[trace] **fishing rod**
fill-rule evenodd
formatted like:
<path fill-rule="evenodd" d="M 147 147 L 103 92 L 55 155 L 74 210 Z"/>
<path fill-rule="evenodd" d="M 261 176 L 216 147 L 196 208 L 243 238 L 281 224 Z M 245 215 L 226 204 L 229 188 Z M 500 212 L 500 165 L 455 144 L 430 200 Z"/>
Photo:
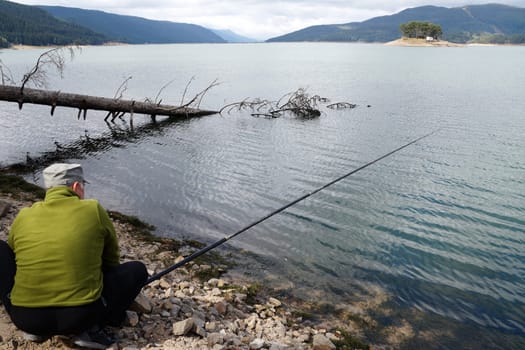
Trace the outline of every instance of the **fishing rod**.
<path fill-rule="evenodd" d="M 358 172 L 388 157 L 417 142 L 438 132 L 440 130 L 436 130 L 432 132 L 422 136 L 407 143 L 361 166 L 316 189 L 298 198 L 248 225 L 234 233 L 219 240 L 193 253 L 174 265 L 148 278 L 144 285 L 145 286 L 193 260 L 200 256 L 230 240 L 262 222 L 313 195 L 342 180 L 349 176 Z"/>

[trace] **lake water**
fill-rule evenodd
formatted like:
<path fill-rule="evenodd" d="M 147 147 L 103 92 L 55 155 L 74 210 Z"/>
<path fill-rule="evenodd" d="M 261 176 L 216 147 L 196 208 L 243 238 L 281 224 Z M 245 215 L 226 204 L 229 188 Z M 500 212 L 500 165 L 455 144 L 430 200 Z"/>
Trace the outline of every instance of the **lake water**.
<path fill-rule="evenodd" d="M 157 226 L 158 235 L 213 241 L 224 237 L 302 195 L 428 132 L 440 131 L 288 209 L 230 241 L 232 247 L 257 253 L 257 271 L 246 271 L 277 285 L 286 285 L 302 299 L 349 304 L 379 287 L 390 295 L 387 312 L 375 310 L 383 326 L 411 323 L 417 338 L 403 346 L 417 348 L 425 342 L 432 348 L 468 347 L 503 348 L 525 347 L 525 98 L 525 47 L 406 48 L 367 44 L 308 44 L 178 45 L 86 47 L 67 66 L 62 80 L 50 75 L 50 87 L 55 90 L 111 97 L 126 78 L 132 76 L 123 97 L 131 99 L 155 98 L 160 89 L 171 80 L 160 96 L 165 103 L 179 104 L 190 79 L 186 101 L 217 78 L 222 83 L 208 92 L 200 107 L 214 109 L 249 97 L 275 100 L 301 87 L 310 94 L 358 104 L 355 109 L 335 111 L 320 105 L 322 116 L 307 121 L 290 116 L 274 119 L 252 117 L 249 112 L 234 112 L 148 127 L 149 117 L 134 116 L 135 134 L 124 121 L 107 127 L 101 113 L 89 112 L 87 119 L 78 121 L 75 110 L 58 109 L 52 118 L 47 107 L 25 105 L 21 112 L 15 104 L 0 103 L 0 165 L 8 165 L 56 148 L 56 142 L 63 146 L 81 144 L 82 140 L 119 135 L 111 147 L 89 153 L 82 161 L 89 181 L 88 196 L 98 198 L 105 207 L 141 217 Z M 0 58 L 18 79 L 30 68 L 41 50 L 1 51 Z M 41 182 L 38 172 L 28 177 Z M 433 328 L 433 338 L 423 332 Z"/>

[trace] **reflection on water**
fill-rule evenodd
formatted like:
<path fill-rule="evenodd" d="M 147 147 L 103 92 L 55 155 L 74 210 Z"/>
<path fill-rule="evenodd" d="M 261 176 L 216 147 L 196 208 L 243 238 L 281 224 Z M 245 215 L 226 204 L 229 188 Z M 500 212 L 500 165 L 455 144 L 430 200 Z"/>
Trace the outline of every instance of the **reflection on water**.
<path fill-rule="evenodd" d="M 70 155 L 73 161 L 81 156 L 90 183 L 88 195 L 100 199 L 104 206 L 138 216 L 156 225 L 161 235 L 214 241 L 234 232 L 304 194 L 428 132 L 441 128 L 440 132 L 413 145 L 286 210 L 231 241 L 231 249 L 245 249 L 260 255 L 260 268 L 245 271 L 273 285 L 289 288 L 285 293 L 351 308 L 365 308 L 380 324 L 370 339 L 388 339 L 388 329 L 399 329 L 410 322 L 413 336 L 404 343 L 409 348 L 525 348 L 525 150 L 522 85 L 525 80 L 524 47 L 506 47 L 447 49 L 402 48 L 377 45 L 315 44 L 261 45 L 170 45 L 139 47 L 89 48 L 72 64 L 72 80 L 57 83 L 57 88 L 90 94 L 113 95 L 110 86 L 118 86 L 121 76 L 134 76 L 129 92 L 140 98 L 157 89 L 158 82 L 175 75 L 181 91 L 197 69 L 201 81 L 224 81 L 207 96 L 211 109 L 249 97 L 274 98 L 299 87 L 310 87 L 309 92 L 359 104 L 354 110 L 323 110 L 321 117 L 311 120 L 254 118 L 243 112 L 179 121 L 157 129 L 155 125 L 144 125 L 145 131 L 138 136 L 122 124 L 111 132 L 95 115 L 80 123 L 59 110 L 52 119 L 37 108 L 2 108 L 0 122 L 2 163 L 15 163 L 44 149 L 55 151 L 55 140 L 63 147 L 84 150 Z M 376 303 L 363 305 L 360 295 L 378 296 Z M 100 151 L 89 152 L 89 141 L 100 139 Z M 172 96 L 181 96 L 180 91 L 171 91 Z"/>
<path fill-rule="evenodd" d="M 149 137 L 162 136 L 166 128 L 176 123 L 184 123 L 187 118 L 175 117 L 169 117 L 161 120 L 143 124 L 135 128 L 132 121 L 129 123 L 122 119 L 120 124 L 107 122 L 108 131 L 104 132 L 98 136 L 91 137 L 86 129 L 85 134 L 74 141 L 64 144 L 55 141 L 56 150 L 38 153 L 36 156 L 31 156 L 28 151 L 25 162 L 11 164 L 2 168 L 4 171 L 24 174 L 38 171 L 55 162 L 63 162 L 72 159 L 83 159 L 88 156 L 94 156 L 100 153 L 106 152 L 114 148 L 124 147 L 130 143 L 138 143 Z"/>

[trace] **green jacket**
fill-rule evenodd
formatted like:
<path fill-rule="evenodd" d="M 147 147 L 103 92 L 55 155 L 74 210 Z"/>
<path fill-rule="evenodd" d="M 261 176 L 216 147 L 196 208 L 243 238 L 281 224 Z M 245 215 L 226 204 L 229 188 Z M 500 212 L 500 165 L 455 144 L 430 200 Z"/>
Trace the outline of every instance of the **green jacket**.
<path fill-rule="evenodd" d="M 67 187 L 56 187 L 48 190 L 44 201 L 35 203 L 32 207 L 22 209 L 12 224 L 8 239 L 8 243 L 15 253 L 17 268 L 14 285 L 11 294 L 11 301 L 13 305 L 26 307 L 77 306 L 91 303 L 101 296 L 103 279 L 102 268 L 119 265 L 119 251 L 117 237 L 112 223 L 107 213 L 96 200 L 80 200 L 74 191 Z"/>

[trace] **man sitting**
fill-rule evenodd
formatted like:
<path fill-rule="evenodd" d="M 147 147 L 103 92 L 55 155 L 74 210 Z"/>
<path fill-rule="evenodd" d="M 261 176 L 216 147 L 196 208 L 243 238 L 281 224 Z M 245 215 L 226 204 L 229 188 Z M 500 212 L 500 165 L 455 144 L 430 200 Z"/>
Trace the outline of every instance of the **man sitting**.
<path fill-rule="evenodd" d="M 105 325 L 118 326 L 124 319 L 126 310 L 137 296 L 148 277 L 144 264 L 136 261 L 119 264 L 119 247 L 114 227 L 107 213 L 95 199 L 84 200 L 85 183 L 81 164 L 53 164 L 43 171 L 44 183 L 47 189 L 44 201 L 35 203 L 32 207 L 22 209 L 12 224 L 7 243 L 0 240 L 0 297 L 14 324 L 25 333 L 26 339 L 41 342 L 54 335 L 73 335 L 73 342 L 79 346 L 104 349 L 113 342 L 103 331 Z"/>

